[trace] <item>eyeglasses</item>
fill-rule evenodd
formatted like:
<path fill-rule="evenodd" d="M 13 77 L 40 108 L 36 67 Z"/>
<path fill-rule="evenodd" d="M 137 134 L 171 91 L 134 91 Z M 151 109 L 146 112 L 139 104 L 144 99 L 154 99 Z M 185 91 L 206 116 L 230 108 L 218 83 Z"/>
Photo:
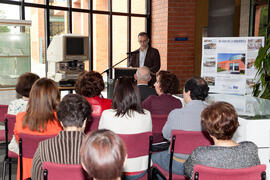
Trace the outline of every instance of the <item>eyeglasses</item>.
<path fill-rule="evenodd" d="M 145 40 L 141 41 L 137 41 L 140 43 L 147 43 L 148 41 L 149 40 Z"/>

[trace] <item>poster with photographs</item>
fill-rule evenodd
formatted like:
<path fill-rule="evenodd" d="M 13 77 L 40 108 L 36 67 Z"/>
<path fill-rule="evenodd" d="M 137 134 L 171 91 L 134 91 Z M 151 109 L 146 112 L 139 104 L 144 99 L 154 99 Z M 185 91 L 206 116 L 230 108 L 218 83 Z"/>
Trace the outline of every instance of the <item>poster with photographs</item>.
<path fill-rule="evenodd" d="M 254 67 L 254 63 L 258 53 L 259 48 L 264 45 L 264 37 L 219 37 L 217 38 L 203 38 L 202 47 L 202 58 L 201 75 L 208 83 L 211 92 L 218 93 L 236 94 L 245 95 L 249 95 L 252 93 L 254 78 L 256 74 L 256 68 Z"/>

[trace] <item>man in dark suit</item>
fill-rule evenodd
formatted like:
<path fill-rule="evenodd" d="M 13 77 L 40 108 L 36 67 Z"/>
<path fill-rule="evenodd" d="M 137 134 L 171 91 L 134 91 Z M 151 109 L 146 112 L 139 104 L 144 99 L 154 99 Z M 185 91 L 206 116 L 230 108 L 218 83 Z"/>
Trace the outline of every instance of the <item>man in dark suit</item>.
<path fill-rule="evenodd" d="M 141 97 L 141 102 L 143 102 L 148 96 L 153 95 L 157 95 L 155 89 L 148 86 L 148 82 L 151 80 L 150 71 L 148 67 L 144 66 L 141 67 L 136 70 L 136 74 L 134 74 L 134 77 L 137 81 L 137 85 L 139 89 Z"/>
<path fill-rule="evenodd" d="M 140 45 L 140 48 L 133 52 L 132 52 L 128 62 L 128 66 L 136 67 L 140 67 L 145 66 L 149 68 L 151 72 L 151 73 L 155 74 L 160 68 L 160 57 L 159 52 L 157 49 L 153 48 L 148 45 L 149 41 L 148 33 L 142 32 L 138 34 L 138 41 Z"/>

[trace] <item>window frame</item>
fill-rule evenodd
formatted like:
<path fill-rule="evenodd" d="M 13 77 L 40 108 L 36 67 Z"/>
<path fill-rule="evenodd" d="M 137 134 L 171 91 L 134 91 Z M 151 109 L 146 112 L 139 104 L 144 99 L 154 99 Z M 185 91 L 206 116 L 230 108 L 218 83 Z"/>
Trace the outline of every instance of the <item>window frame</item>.
<path fill-rule="evenodd" d="M 49 0 L 44 0 L 44 4 L 39 4 L 35 3 L 25 2 L 25 0 L 16 1 L 8 0 L 1 0 L 0 4 L 16 5 L 20 7 L 20 20 L 25 20 L 25 7 L 41 8 L 44 9 L 45 17 L 44 15 L 45 31 L 45 64 L 46 77 L 48 72 L 47 53 L 47 48 L 50 43 L 50 10 L 56 10 L 67 11 L 68 15 L 68 33 L 72 33 L 72 12 L 88 13 L 89 18 L 88 22 L 89 30 L 89 70 L 93 70 L 93 48 L 94 50 L 93 43 L 93 15 L 96 14 L 108 15 L 108 35 L 109 33 L 108 40 L 108 68 L 111 70 L 112 66 L 113 58 L 112 60 L 113 49 L 112 34 L 113 16 L 117 15 L 120 16 L 125 16 L 128 18 L 127 29 L 127 49 L 129 53 L 131 50 L 131 17 L 142 17 L 146 18 L 145 29 L 151 39 L 151 8 L 152 0 L 145 0 L 145 6 L 146 10 L 145 14 L 141 14 L 131 13 L 131 0 L 127 0 L 127 8 L 128 12 L 124 13 L 125 12 L 112 12 L 112 2 L 115 0 L 108 0 L 108 11 L 93 10 L 93 0 L 89 0 L 88 9 L 72 8 L 72 0 L 67 0 L 67 7 L 49 5 Z M 109 71 L 109 78 L 112 78 L 112 72 L 113 71 Z"/>

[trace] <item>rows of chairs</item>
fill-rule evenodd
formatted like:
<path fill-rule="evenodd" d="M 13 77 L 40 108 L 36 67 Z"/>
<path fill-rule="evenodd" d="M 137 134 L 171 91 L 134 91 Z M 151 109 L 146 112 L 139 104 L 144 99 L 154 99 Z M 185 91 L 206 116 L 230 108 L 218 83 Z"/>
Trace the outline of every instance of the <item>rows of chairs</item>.
<path fill-rule="evenodd" d="M 171 170 L 167 172 L 154 163 L 151 169 L 151 160 L 153 137 L 151 132 L 132 135 L 127 135 L 119 134 L 126 144 L 129 158 L 134 158 L 140 156 L 148 155 L 148 165 L 147 174 L 143 176 L 140 180 L 153 179 L 156 173 L 160 175 L 165 180 L 169 179 L 180 180 L 185 180 L 185 176 L 172 174 Z M 218 168 L 208 167 L 201 165 L 195 165 L 194 168 L 193 180 L 217 180 L 215 179 L 223 180 L 244 180 L 265 180 L 266 178 L 266 172 L 265 174 L 266 166 L 264 165 L 259 165 L 247 168 L 237 169 L 224 169 Z M 198 146 L 210 145 L 212 143 L 209 139 L 204 133 L 200 132 L 192 132 L 188 131 L 174 130 L 172 133 L 172 142 L 170 148 L 171 153 L 170 162 L 170 169 L 171 169 L 173 154 L 176 153 L 186 153 L 190 154 L 192 150 Z M 48 162 L 43 163 L 44 175 L 44 179 L 55 180 L 60 178 L 64 176 L 66 180 L 69 180 L 73 173 L 77 180 L 86 180 L 85 172 L 83 172 L 81 165 L 61 165 Z M 136 146 L 134 149 L 134 142 L 140 142 L 140 146 Z M 69 169 L 73 167 L 73 171 Z M 57 170 L 58 168 L 62 168 L 61 170 Z"/>
<path fill-rule="evenodd" d="M 152 115 L 153 128 L 153 132 L 142 133 L 133 135 L 129 135 L 119 134 L 126 144 L 129 158 L 133 158 L 139 156 L 148 155 L 148 165 L 147 174 L 141 178 L 142 180 L 147 179 L 152 179 L 154 174 L 159 174 L 164 179 L 174 179 L 185 180 L 184 176 L 172 174 L 173 153 L 190 154 L 192 150 L 199 146 L 206 146 L 212 143 L 208 136 L 201 132 L 194 132 L 175 130 L 172 131 L 172 136 L 170 147 L 170 153 L 171 151 L 169 170 L 168 172 L 160 167 L 156 164 L 153 164 L 151 169 L 151 156 L 155 149 L 152 143 L 164 141 L 161 137 L 162 128 L 167 120 L 167 116 L 163 115 Z M 205 167 L 201 165 L 195 165 L 193 178 L 202 180 L 207 179 L 209 180 L 216 179 L 218 174 L 218 179 L 228 179 L 228 176 L 234 176 L 229 178 L 233 180 L 243 179 L 247 179 L 242 177 L 246 175 L 253 178 L 248 178 L 251 179 L 265 179 L 265 165 L 260 165 L 248 168 L 230 170 L 224 169 Z M 44 179 L 48 179 L 51 180 L 66 177 L 65 179 L 69 180 L 71 176 L 73 180 L 75 175 L 77 179 L 86 179 L 85 173 L 82 169 L 81 165 L 68 165 L 56 164 L 48 162 L 43 163 L 44 175 Z M 4 111 L 5 114 L 3 118 L 5 123 L 5 158 L 3 164 L 3 170 L 2 179 L 4 180 L 6 175 L 6 165 L 9 164 L 9 179 L 11 179 L 11 164 L 16 162 L 18 155 L 8 150 L 8 144 L 12 137 L 14 126 L 16 119 L 16 115 L 9 115 Z M 20 174 L 21 180 L 23 170 L 22 157 L 32 158 L 35 152 L 39 142 L 45 139 L 53 137 L 54 136 L 40 136 L 23 134 L 19 134 L 19 139 Z M 100 117 L 92 117 L 92 123 L 87 125 L 84 133 L 87 133 L 98 128 L 99 120 Z M 140 145 L 134 148 L 134 144 L 140 141 Z"/>
<path fill-rule="evenodd" d="M 8 110 L 8 105 L 0 105 L 0 123 L 4 123 L 5 117 L 4 117 Z M 5 131 L 4 130 L 0 130 L 0 141 L 5 141 Z"/>
<path fill-rule="evenodd" d="M 2 179 L 4 180 L 6 175 L 6 174 L 7 165 L 9 165 L 9 180 L 11 180 L 11 174 L 12 164 L 16 164 L 17 162 L 18 155 L 17 154 L 13 152 L 8 150 L 8 145 L 11 140 L 14 133 L 13 130 L 14 130 L 14 126 L 16 121 L 16 115 L 5 114 L 4 118 L 5 120 L 5 155 L 3 163 Z"/>

